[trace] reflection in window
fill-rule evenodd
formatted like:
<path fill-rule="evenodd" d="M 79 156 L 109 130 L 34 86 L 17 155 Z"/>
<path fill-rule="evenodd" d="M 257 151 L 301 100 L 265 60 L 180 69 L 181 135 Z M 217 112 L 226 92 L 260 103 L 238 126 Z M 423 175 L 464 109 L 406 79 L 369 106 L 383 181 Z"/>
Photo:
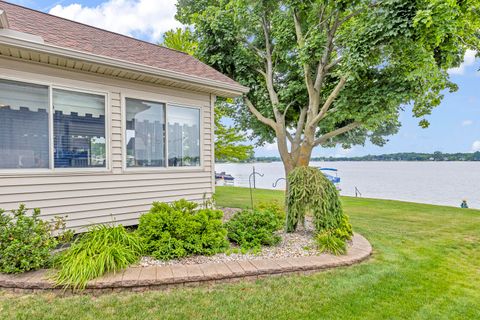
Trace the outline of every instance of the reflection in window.
<path fill-rule="evenodd" d="M 48 113 L 49 106 L 48 93 L 48 87 L 5 80 L 0 80 L 0 169 L 25 168 L 49 168 L 49 162 Z"/>
<path fill-rule="evenodd" d="M 165 105 L 161 103 L 150 102 L 134 99 L 126 99 L 126 137 L 127 159 L 127 167 L 165 167 Z"/>
<path fill-rule="evenodd" d="M 200 110 L 195 108 L 177 107 L 169 106 L 167 110 L 168 126 L 168 161 L 169 166 L 200 166 Z"/>
<path fill-rule="evenodd" d="M 105 96 L 85 93 L 54 89 L 53 94 L 54 122 L 53 121 L 54 137 L 54 163 L 56 168 L 99 167 L 106 167 L 106 145 L 105 114 Z"/>

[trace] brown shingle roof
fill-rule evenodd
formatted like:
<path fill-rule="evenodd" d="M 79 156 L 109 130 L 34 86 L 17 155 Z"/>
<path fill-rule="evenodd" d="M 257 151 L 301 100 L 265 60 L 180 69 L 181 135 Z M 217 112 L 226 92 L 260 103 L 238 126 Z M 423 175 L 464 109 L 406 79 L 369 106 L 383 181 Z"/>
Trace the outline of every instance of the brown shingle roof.
<path fill-rule="evenodd" d="M 5 10 L 8 20 L 10 29 L 25 33 L 41 36 L 47 44 L 126 61 L 185 74 L 234 85 L 238 85 L 235 81 L 189 55 L 184 53 L 126 36 L 80 23 L 9 3 L 0 0 L 0 10 Z"/>

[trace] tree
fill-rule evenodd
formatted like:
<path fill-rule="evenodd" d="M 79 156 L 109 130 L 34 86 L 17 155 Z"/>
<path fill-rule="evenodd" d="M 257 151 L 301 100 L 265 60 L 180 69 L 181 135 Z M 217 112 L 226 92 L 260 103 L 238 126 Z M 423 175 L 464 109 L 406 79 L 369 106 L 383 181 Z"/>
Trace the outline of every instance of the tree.
<path fill-rule="evenodd" d="M 228 116 L 228 110 L 216 103 L 214 113 L 215 135 L 215 160 L 220 161 L 243 161 L 253 157 L 253 145 L 241 144 L 247 140 L 244 135 L 234 128 L 224 125 L 221 121 L 224 116 Z M 197 48 L 198 44 L 190 29 L 186 28 L 186 29 L 177 28 L 177 29 L 165 32 L 163 45 L 169 48 L 181 51 L 194 56 Z"/>
<path fill-rule="evenodd" d="M 198 44 L 194 37 L 191 30 L 187 28 L 186 29 L 179 28 L 165 32 L 163 41 L 162 45 L 168 48 L 174 49 L 191 55 L 195 55 L 195 52 L 198 46 Z"/>
<path fill-rule="evenodd" d="M 384 145 L 387 136 L 396 133 L 400 125 L 398 120 L 399 112 L 406 106 L 412 106 L 414 116 L 421 119 L 419 123 L 424 128 L 429 124 L 426 118 L 441 101 L 445 90 L 455 91 L 458 87 L 449 80 L 447 70 L 462 63 L 465 50 L 479 48 L 479 0 L 307 0 L 178 0 L 177 20 L 193 26 L 198 45 L 196 55 L 203 61 L 252 89 L 235 106 L 236 121 L 242 129 L 251 129 L 259 144 L 276 141 L 287 175 L 295 166 L 308 166 L 313 148 L 319 146 L 330 147 L 340 144 L 346 148 L 356 144 L 363 144 L 368 140 L 377 145 Z"/>

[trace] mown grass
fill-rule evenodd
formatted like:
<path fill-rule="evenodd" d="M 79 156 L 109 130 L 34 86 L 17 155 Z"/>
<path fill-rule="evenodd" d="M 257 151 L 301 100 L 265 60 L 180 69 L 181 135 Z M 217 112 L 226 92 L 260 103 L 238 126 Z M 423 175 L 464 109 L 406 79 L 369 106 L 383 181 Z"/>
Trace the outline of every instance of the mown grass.
<path fill-rule="evenodd" d="M 343 198 L 345 210 L 350 216 L 355 231 L 367 237 L 374 247 L 374 255 L 370 260 L 358 265 L 329 271 L 307 276 L 294 276 L 262 279 L 252 283 L 220 284 L 212 288 L 176 289 L 169 292 L 125 293 L 100 296 L 78 296 L 59 298 L 49 295 L 24 295 L 0 294 L 0 313 L 2 319 L 204 319 L 480 319 L 480 211 L 393 201 L 353 198 Z M 217 203 L 224 206 L 250 206 L 248 189 L 225 187 L 218 187 L 217 192 Z M 257 190 L 254 195 L 257 202 L 274 199 L 282 202 L 282 192 Z"/>

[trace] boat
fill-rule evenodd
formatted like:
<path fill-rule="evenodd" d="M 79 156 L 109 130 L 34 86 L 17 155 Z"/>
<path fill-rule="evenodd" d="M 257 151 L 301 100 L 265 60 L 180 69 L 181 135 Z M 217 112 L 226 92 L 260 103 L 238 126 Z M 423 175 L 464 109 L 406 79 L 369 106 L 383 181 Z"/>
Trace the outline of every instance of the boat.
<path fill-rule="evenodd" d="M 231 175 L 226 173 L 227 172 L 221 172 L 219 173 L 215 172 L 215 179 L 218 180 L 222 180 L 226 182 L 233 182 L 235 178 Z"/>
<path fill-rule="evenodd" d="M 325 176 L 328 180 L 332 182 L 339 191 L 341 190 L 339 186 L 340 181 L 341 181 L 340 177 L 338 177 L 338 169 L 334 168 L 327 168 L 317 167 Z M 334 172 L 334 176 L 333 174 Z"/>

